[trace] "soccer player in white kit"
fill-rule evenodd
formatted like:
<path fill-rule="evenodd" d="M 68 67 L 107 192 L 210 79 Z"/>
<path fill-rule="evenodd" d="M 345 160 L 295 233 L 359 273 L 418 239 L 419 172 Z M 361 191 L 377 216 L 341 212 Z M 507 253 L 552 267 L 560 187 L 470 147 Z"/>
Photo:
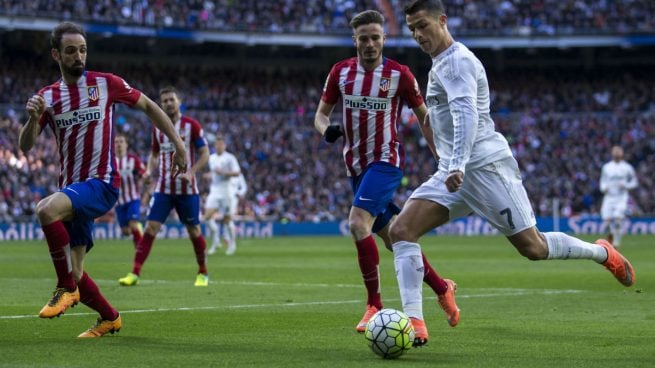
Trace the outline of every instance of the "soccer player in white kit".
<path fill-rule="evenodd" d="M 425 122 L 432 127 L 437 152 L 440 157 L 438 171 L 414 192 L 391 227 L 390 236 L 393 242 L 394 260 L 403 308 L 415 327 L 425 328 L 422 307 L 422 266 L 421 248 L 417 241 L 426 232 L 453 219 L 473 213 L 484 217 L 510 241 L 522 255 L 531 260 L 560 259 L 591 259 L 602 264 L 625 286 L 632 286 L 635 278 L 633 267 L 607 240 L 597 240 L 595 244 L 585 242 L 560 232 L 541 233 L 535 226 L 536 221 L 521 179 L 520 171 L 505 138 L 496 131 L 490 115 L 489 89 L 485 69 L 476 56 L 465 45 L 454 41 L 448 30 L 444 6 L 440 0 L 416 0 L 404 8 L 407 24 L 413 37 L 423 51 L 431 56 L 433 63 L 429 74 L 426 98 L 429 119 Z"/>
<path fill-rule="evenodd" d="M 236 212 L 238 201 L 236 194 L 237 187 L 234 183 L 241 174 L 239 163 L 235 156 L 231 153 L 226 151 L 226 145 L 224 137 L 220 134 L 217 134 L 215 142 L 215 153 L 211 154 L 209 160 L 209 166 L 211 174 L 211 181 L 210 192 L 206 200 L 205 209 L 205 222 L 211 234 L 212 244 L 208 251 L 208 254 L 214 254 L 220 245 L 219 230 L 217 225 L 213 218 L 216 213 L 221 214 L 224 235 L 227 245 L 226 254 L 231 255 L 235 253 L 236 249 L 235 229 L 233 217 Z"/>
<path fill-rule="evenodd" d="M 604 195 L 601 210 L 601 216 L 603 220 L 603 228 L 609 228 L 609 232 L 608 241 L 616 247 L 620 247 L 622 236 L 622 223 L 626 213 L 629 194 L 629 190 L 636 188 L 638 184 L 634 168 L 630 164 L 623 160 L 624 152 L 622 148 L 618 146 L 613 146 L 611 152 L 612 160 L 603 165 L 601 172 L 600 185 L 600 190 Z"/>

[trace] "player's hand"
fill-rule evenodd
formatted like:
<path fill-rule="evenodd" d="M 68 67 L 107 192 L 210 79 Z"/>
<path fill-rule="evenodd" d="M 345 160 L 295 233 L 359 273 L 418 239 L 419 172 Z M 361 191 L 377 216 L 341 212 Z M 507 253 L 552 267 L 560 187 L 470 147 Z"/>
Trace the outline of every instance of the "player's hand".
<path fill-rule="evenodd" d="M 40 95 L 36 94 L 29 99 L 26 104 L 26 111 L 32 120 L 38 120 L 41 116 L 45 110 L 45 99 Z"/>
<path fill-rule="evenodd" d="M 181 173 L 185 173 L 187 171 L 186 154 L 186 150 L 183 148 L 176 148 L 173 157 L 173 162 L 172 173 L 174 177 Z"/>
<path fill-rule="evenodd" d="M 191 182 L 193 177 L 193 176 L 191 173 L 187 172 L 183 172 L 178 175 L 178 177 L 184 182 Z"/>
<path fill-rule="evenodd" d="M 329 143 L 333 143 L 340 137 L 344 135 L 341 125 L 329 125 L 325 131 L 324 133 L 324 137 L 325 141 Z"/>
<path fill-rule="evenodd" d="M 445 184 L 449 192 L 455 192 L 459 190 L 463 184 L 464 177 L 464 173 L 460 171 L 452 171 L 447 177 L 445 181 Z"/>

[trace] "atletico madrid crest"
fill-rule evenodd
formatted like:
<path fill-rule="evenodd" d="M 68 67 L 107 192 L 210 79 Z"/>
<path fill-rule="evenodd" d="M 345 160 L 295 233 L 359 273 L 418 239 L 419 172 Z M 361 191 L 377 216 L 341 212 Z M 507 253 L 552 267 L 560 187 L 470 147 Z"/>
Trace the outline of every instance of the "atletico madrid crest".
<path fill-rule="evenodd" d="M 90 101 L 97 101 L 99 98 L 99 88 L 96 86 L 88 86 L 87 89 L 88 93 L 88 97 Z"/>
<path fill-rule="evenodd" d="M 383 77 L 380 81 L 380 90 L 383 92 L 388 92 L 390 88 L 391 83 L 391 79 L 390 78 Z"/>

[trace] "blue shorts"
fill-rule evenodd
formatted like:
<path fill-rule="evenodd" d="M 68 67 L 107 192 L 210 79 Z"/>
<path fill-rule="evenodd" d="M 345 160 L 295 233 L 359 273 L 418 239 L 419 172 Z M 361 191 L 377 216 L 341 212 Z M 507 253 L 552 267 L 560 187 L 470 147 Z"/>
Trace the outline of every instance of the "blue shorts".
<path fill-rule="evenodd" d="M 160 193 L 154 193 L 152 200 L 150 209 L 147 220 L 162 223 L 164 223 L 173 208 L 175 209 L 181 222 L 186 225 L 199 225 L 199 195 L 195 194 L 187 195 L 172 195 Z"/>
<path fill-rule="evenodd" d="M 119 224 L 121 228 L 127 227 L 130 221 L 138 221 L 140 213 L 140 200 L 134 200 L 127 203 L 121 205 L 117 205 L 115 210 L 117 219 Z"/>
<path fill-rule="evenodd" d="M 112 208 L 118 199 L 119 189 L 113 188 L 110 184 L 98 179 L 90 179 L 83 182 L 74 183 L 62 189 L 61 192 L 68 196 L 72 203 L 74 218 L 70 221 L 64 221 L 64 224 L 69 233 L 70 243 L 70 247 L 81 246 L 86 246 L 88 252 L 93 246 L 93 225 L 95 218 L 102 216 Z"/>
<path fill-rule="evenodd" d="M 376 218 L 372 231 L 376 233 L 385 227 L 394 215 L 399 213 L 400 209 L 393 203 L 393 197 L 403 177 L 402 171 L 398 168 L 385 162 L 375 162 L 367 167 L 359 176 L 351 177 L 351 184 L 354 194 L 353 206 L 364 209 Z"/>

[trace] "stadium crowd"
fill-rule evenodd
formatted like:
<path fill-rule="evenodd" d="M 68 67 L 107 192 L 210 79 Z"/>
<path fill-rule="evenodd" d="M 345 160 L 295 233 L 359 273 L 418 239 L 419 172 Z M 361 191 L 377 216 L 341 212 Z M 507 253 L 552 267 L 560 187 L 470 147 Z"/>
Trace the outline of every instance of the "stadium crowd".
<path fill-rule="evenodd" d="M 0 14 L 11 16 L 38 16 L 57 19 L 83 20 L 88 22 L 189 29 L 206 29 L 220 31 L 251 31 L 281 33 L 349 33 L 348 21 L 357 9 L 379 9 L 389 18 L 389 33 L 396 36 L 404 23 L 403 0 L 312 0 L 302 1 L 282 0 L 268 1 L 246 0 L 195 0 L 175 1 L 153 0 L 105 0 L 101 1 L 81 0 L 68 1 L 62 0 L 0 0 Z M 655 3 L 647 0 L 613 1 L 581 0 L 443 0 L 449 15 L 449 28 L 456 35 L 529 35 L 616 34 L 651 32 L 655 29 Z"/>
<path fill-rule="evenodd" d="M 344 171 L 339 144 L 329 145 L 314 131 L 312 120 L 326 71 L 308 70 L 295 71 L 292 79 L 289 71 L 258 67 L 196 67 L 191 74 L 187 69 L 134 63 L 110 69 L 150 96 L 157 97 L 160 80 L 176 85 L 182 93 L 185 112 L 202 122 L 209 142 L 219 130 L 228 137 L 228 149 L 237 156 L 248 181 L 249 190 L 239 209 L 240 218 L 300 221 L 320 221 L 346 218 L 352 195 Z M 612 73 L 605 71 L 581 73 L 557 71 L 539 73 L 513 71 L 505 73 L 489 72 L 492 92 L 492 111 L 498 128 L 508 139 L 524 172 L 524 181 L 537 215 L 552 215 L 552 200 L 558 198 L 562 215 L 599 213 L 601 197 L 598 181 L 602 164 L 610 159 L 609 147 L 620 143 L 626 149 L 626 159 L 636 168 L 640 186 L 630 194 L 632 214 L 655 214 L 655 183 L 651 173 L 655 165 L 655 96 L 653 74 L 646 71 Z M 17 134 L 25 119 L 24 104 L 35 86 L 54 79 L 55 70 L 47 70 L 30 63 L 9 62 L 0 66 L 3 77 L 0 89 L 1 118 L 0 123 L 0 222 L 15 219 L 34 219 L 34 206 L 39 199 L 57 189 L 58 168 L 56 146 L 42 142 L 26 156 L 17 147 Z M 409 194 L 434 171 L 435 167 L 412 115 L 407 108 L 400 130 L 405 141 L 406 157 L 406 177 L 396 199 L 401 205 Z M 148 124 L 125 107 L 117 110 L 117 130 L 128 133 L 130 148 L 144 159 L 148 156 L 150 137 Z M 53 141 L 47 129 L 39 139 Z M 208 187 L 206 180 L 200 188 L 206 194 Z"/>

